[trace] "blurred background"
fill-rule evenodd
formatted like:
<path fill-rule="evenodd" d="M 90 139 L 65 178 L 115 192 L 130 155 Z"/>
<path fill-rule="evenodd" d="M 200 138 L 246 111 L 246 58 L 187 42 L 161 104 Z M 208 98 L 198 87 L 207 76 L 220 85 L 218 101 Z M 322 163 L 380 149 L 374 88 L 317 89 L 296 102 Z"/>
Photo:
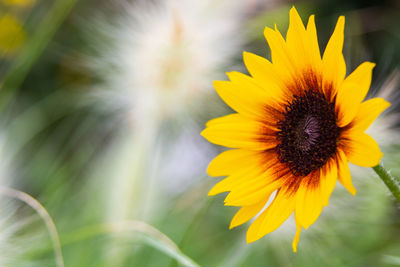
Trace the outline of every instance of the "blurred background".
<path fill-rule="evenodd" d="M 219 179 L 208 177 L 206 171 L 209 161 L 224 149 L 205 141 L 199 134 L 207 120 L 232 112 L 219 98 L 212 87 L 212 80 L 226 79 L 225 72 L 235 70 L 246 72 L 242 59 L 242 50 L 269 57 L 271 53 L 263 36 L 263 27 L 277 25 L 282 33 L 286 33 L 290 8 L 294 3 L 304 21 L 315 13 L 320 48 L 324 48 L 340 15 L 346 16 L 344 53 L 349 73 L 363 61 L 377 62 L 369 97 L 380 95 L 392 103 L 391 108 L 368 131 L 379 143 L 384 153 L 383 164 L 395 175 L 400 176 L 399 94 L 400 30 L 400 2 L 396 0 L 334 0 L 316 1 L 250 0 L 245 1 L 219 0 L 0 0 L 0 184 L 28 193 L 39 200 L 53 219 L 59 234 L 65 266 L 81 267 L 100 266 L 336 266 L 400 266 L 400 207 L 372 170 L 352 167 L 353 180 L 358 192 L 354 198 L 338 183 L 327 207 L 313 226 L 302 233 L 297 254 L 292 252 L 291 244 L 295 231 L 294 218 L 290 218 L 281 228 L 256 242 L 246 246 L 245 237 L 248 224 L 229 230 L 229 223 L 237 208 L 223 206 L 224 194 L 210 198 L 206 194 Z M 2 194 L 0 204 L 0 266 L 56 266 L 53 238 L 39 214 L 26 203 L 9 194 Z"/>

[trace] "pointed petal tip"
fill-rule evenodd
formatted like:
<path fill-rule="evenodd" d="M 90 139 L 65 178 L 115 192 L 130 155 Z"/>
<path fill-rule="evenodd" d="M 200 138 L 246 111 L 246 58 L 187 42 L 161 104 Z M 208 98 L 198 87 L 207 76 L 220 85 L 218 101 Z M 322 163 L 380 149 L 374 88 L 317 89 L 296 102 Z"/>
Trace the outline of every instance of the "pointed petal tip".
<path fill-rule="evenodd" d="M 230 83 L 230 81 L 224 80 L 226 81 L 216 80 L 214 81 L 213 82 L 213 86 L 215 90 L 219 95 L 220 91 L 224 91 L 227 86 L 227 83 Z M 227 74 L 228 78 L 230 77 Z"/>
<path fill-rule="evenodd" d="M 224 202 L 224 206 L 231 206 L 240 207 L 241 205 L 241 203 L 238 203 L 236 200 L 236 202 L 233 200 L 225 200 Z M 229 197 L 229 193 L 228 196 L 226 197 Z"/>
<path fill-rule="evenodd" d="M 349 189 L 349 193 L 354 196 L 355 196 L 357 192 L 355 188 L 354 188 L 350 190 Z"/>
<path fill-rule="evenodd" d="M 208 196 L 215 196 L 216 194 L 213 189 L 214 189 L 214 187 L 208 192 Z"/>
<path fill-rule="evenodd" d="M 294 5 L 292 5 L 292 7 L 290 9 L 289 14 L 292 15 L 297 14 L 298 15 L 297 9 L 296 9 Z"/>
<path fill-rule="evenodd" d="M 258 240 L 262 238 L 265 235 L 260 234 L 260 232 L 257 226 L 253 222 L 248 229 L 246 233 L 246 240 L 247 244 L 249 244 Z"/>
<path fill-rule="evenodd" d="M 297 251 L 297 247 L 299 240 L 301 232 L 302 225 L 301 227 L 301 225 L 297 225 L 297 228 L 296 233 L 294 239 L 292 243 L 293 252 L 296 253 Z"/>
<path fill-rule="evenodd" d="M 268 35 L 272 32 L 273 32 L 275 31 L 271 28 L 266 26 L 264 29 L 264 35 Z M 276 25 L 275 26 L 276 28 Z"/>
<path fill-rule="evenodd" d="M 333 35 L 334 34 L 336 33 L 343 37 L 345 24 L 345 18 L 344 16 L 340 16 L 337 21 L 334 31 Z"/>
<path fill-rule="evenodd" d="M 262 237 L 258 237 L 253 234 L 249 234 L 249 230 L 248 229 L 246 236 L 246 243 L 249 244 L 256 241 Z"/>
<path fill-rule="evenodd" d="M 382 112 L 387 109 L 387 108 L 391 106 L 391 103 L 383 98 L 379 97 L 375 97 L 377 98 L 373 98 L 369 100 L 366 101 L 373 101 L 371 100 L 379 101 L 378 103 L 382 110 Z M 363 103 L 366 102 L 365 100 Z"/>
<path fill-rule="evenodd" d="M 201 136 L 207 140 L 208 140 L 208 136 L 209 138 L 208 133 L 209 133 L 208 128 L 210 124 L 210 121 L 206 122 L 205 126 L 207 127 L 201 131 L 200 134 Z"/>
<path fill-rule="evenodd" d="M 352 196 L 355 196 L 357 192 L 357 191 L 351 182 L 350 184 L 344 185 L 343 185 Z"/>
<path fill-rule="evenodd" d="M 307 26 L 307 30 L 310 31 L 310 27 L 312 26 L 315 27 L 315 15 L 313 14 L 309 16 Z"/>
<path fill-rule="evenodd" d="M 382 98 L 382 102 L 385 107 L 383 108 L 386 109 L 391 106 L 391 103 L 386 100 Z"/>
<path fill-rule="evenodd" d="M 230 230 L 238 226 L 240 224 L 235 223 L 233 220 L 230 222 L 229 229 Z"/>
<path fill-rule="evenodd" d="M 233 75 L 234 71 L 228 71 L 230 72 L 225 72 L 225 73 L 228 77 L 231 81 L 231 76 Z"/>
<path fill-rule="evenodd" d="M 206 130 L 207 129 L 203 129 L 200 133 L 200 134 L 203 138 L 207 138 L 205 136 L 205 133 L 204 133 Z M 208 122 L 205 124 L 206 126 L 207 127 Z"/>
<path fill-rule="evenodd" d="M 357 67 L 357 68 L 359 67 L 369 69 L 368 71 L 372 71 L 375 68 L 376 64 L 377 63 L 366 61 L 362 63 Z"/>
<path fill-rule="evenodd" d="M 337 23 L 337 25 L 339 25 L 344 28 L 345 22 L 345 16 L 341 15 L 342 16 L 339 16 Z"/>
<path fill-rule="evenodd" d="M 250 59 L 253 55 L 252 53 L 245 51 L 244 50 L 242 54 L 243 58 L 243 61 L 246 66 L 247 66 L 248 63 Z"/>
<path fill-rule="evenodd" d="M 299 20 L 302 21 L 300 16 L 297 10 L 294 5 L 293 5 L 291 9 L 290 8 L 289 17 L 290 23 L 294 23 L 295 20 Z"/>
<path fill-rule="evenodd" d="M 207 168 L 206 173 L 211 177 L 220 177 L 222 176 L 218 169 L 217 169 L 210 163 L 212 163 L 211 161 Z"/>

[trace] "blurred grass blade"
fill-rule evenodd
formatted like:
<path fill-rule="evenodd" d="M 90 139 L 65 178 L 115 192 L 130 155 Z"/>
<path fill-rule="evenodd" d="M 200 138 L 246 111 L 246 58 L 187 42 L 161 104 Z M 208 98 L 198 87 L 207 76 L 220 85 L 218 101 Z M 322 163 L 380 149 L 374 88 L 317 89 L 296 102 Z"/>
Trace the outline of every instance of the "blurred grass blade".
<path fill-rule="evenodd" d="M 4 143 L 9 146 L 6 150 L 8 154 L 8 158 L 12 161 L 21 151 L 28 142 L 47 127 L 64 116 L 69 115 L 75 111 L 67 104 L 70 103 L 75 103 L 77 96 L 70 93 L 65 93 L 65 91 L 59 90 L 52 93 L 33 105 L 13 119 L 7 127 L 9 133 L 7 136 L 13 139 Z M 49 114 L 45 113 L 49 110 L 53 111 Z M 46 120 L 42 118 L 46 115 Z"/>
<path fill-rule="evenodd" d="M 17 199 L 27 204 L 37 212 L 44 222 L 46 226 L 53 244 L 54 253 L 57 267 L 64 267 L 64 262 L 58 232 L 53 220 L 45 208 L 34 198 L 28 194 L 24 192 L 7 187 L 0 187 L 0 194 L 6 196 Z"/>
<path fill-rule="evenodd" d="M 83 228 L 67 235 L 61 240 L 63 240 L 62 244 L 65 245 L 104 234 L 116 233 L 137 232 L 143 234 L 144 238 L 143 239 L 147 244 L 160 251 L 172 257 L 184 266 L 196 267 L 200 266 L 183 253 L 173 241 L 157 229 L 150 225 L 141 221 L 128 220 L 130 221 L 124 221 L 102 224 Z"/>
<path fill-rule="evenodd" d="M 40 56 L 45 49 L 47 45 L 54 35 L 77 1 L 78 0 L 57 0 L 55 2 L 45 18 L 41 22 L 33 35 L 22 48 L 20 52 L 9 69 L 0 85 L 0 88 L 3 95 L 0 100 L 0 111 L 3 111 L 12 96 L 13 91 L 19 88 L 35 62 Z"/>
<path fill-rule="evenodd" d="M 385 255 L 383 257 L 384 262 L 389 265 L 398 266 L 400 266 L 400 258 L 399 256 Z"/>

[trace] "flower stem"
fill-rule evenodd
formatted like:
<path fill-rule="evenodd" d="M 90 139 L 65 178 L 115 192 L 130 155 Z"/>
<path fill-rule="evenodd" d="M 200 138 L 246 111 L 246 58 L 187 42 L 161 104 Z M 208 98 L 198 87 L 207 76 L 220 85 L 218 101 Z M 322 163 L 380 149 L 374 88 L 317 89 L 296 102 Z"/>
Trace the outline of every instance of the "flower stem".
<path fill-rule="evenodd" d="M 392 193 L 393 195 L 397 200 L 400 204 L 400 179 L 391 175 L 381 164 L 377 165 L 378 166 L 373 167 L 374 172 L 375 171 L 385 184 Z"/>

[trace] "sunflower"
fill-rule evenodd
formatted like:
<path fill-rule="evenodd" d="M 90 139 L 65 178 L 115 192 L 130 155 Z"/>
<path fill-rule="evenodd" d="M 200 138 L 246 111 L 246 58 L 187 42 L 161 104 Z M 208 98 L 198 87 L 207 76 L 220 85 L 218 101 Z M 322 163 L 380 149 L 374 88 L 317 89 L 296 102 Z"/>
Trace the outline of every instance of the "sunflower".
<path fill-rule="evenodd" d="M 225 205 L 241 207 L 231 221 L 230 229 L 257 217 L 248 229 L 246 238 L 248 243 L 255 241 L 275 230 L 294 212 L 297 229 L 292 245 L 295 253 L 302 228 L 306 229 L 316 221 L 324 206 L 328 205 L 329 199 L 338 179 L 353 196 L 357 193 L 352 183 L 348 162 L 365 167 L 371 167 L 377 165 L 383 155 L 374 139 L 364 132 L 372 123 L 390 104 L 382 98 L 375 98 L 362 102 L 370 87 L 374 63 L 364 62 L 346 77 L 346 64 L 342 53 L 345 18 L 340 16 L 321 59 L 317 37 L 314 15 L 310 16 L 306 29 L 294 6 L 290 11 L 290 22 L 285 40 L 277 29 L 265 28 L 264 34 L 271 50 L 271 62 L 264 58 L 244 51 L 244 62 L 251 76 L 236 72 L 226 73 L 231 81 L 214 81 L 214 87 L 219 95 L 236 113 L 210 120 L 201 134 L 212 143 L 232 148 L 220 154 L 210 163 L 207 171 L 210 176 L 228 176 L 212 188 L 209 195 L 230 191 L 225 200 Z M 273 192 L 277 192 L 270 205 L 264 209 Z"/>

